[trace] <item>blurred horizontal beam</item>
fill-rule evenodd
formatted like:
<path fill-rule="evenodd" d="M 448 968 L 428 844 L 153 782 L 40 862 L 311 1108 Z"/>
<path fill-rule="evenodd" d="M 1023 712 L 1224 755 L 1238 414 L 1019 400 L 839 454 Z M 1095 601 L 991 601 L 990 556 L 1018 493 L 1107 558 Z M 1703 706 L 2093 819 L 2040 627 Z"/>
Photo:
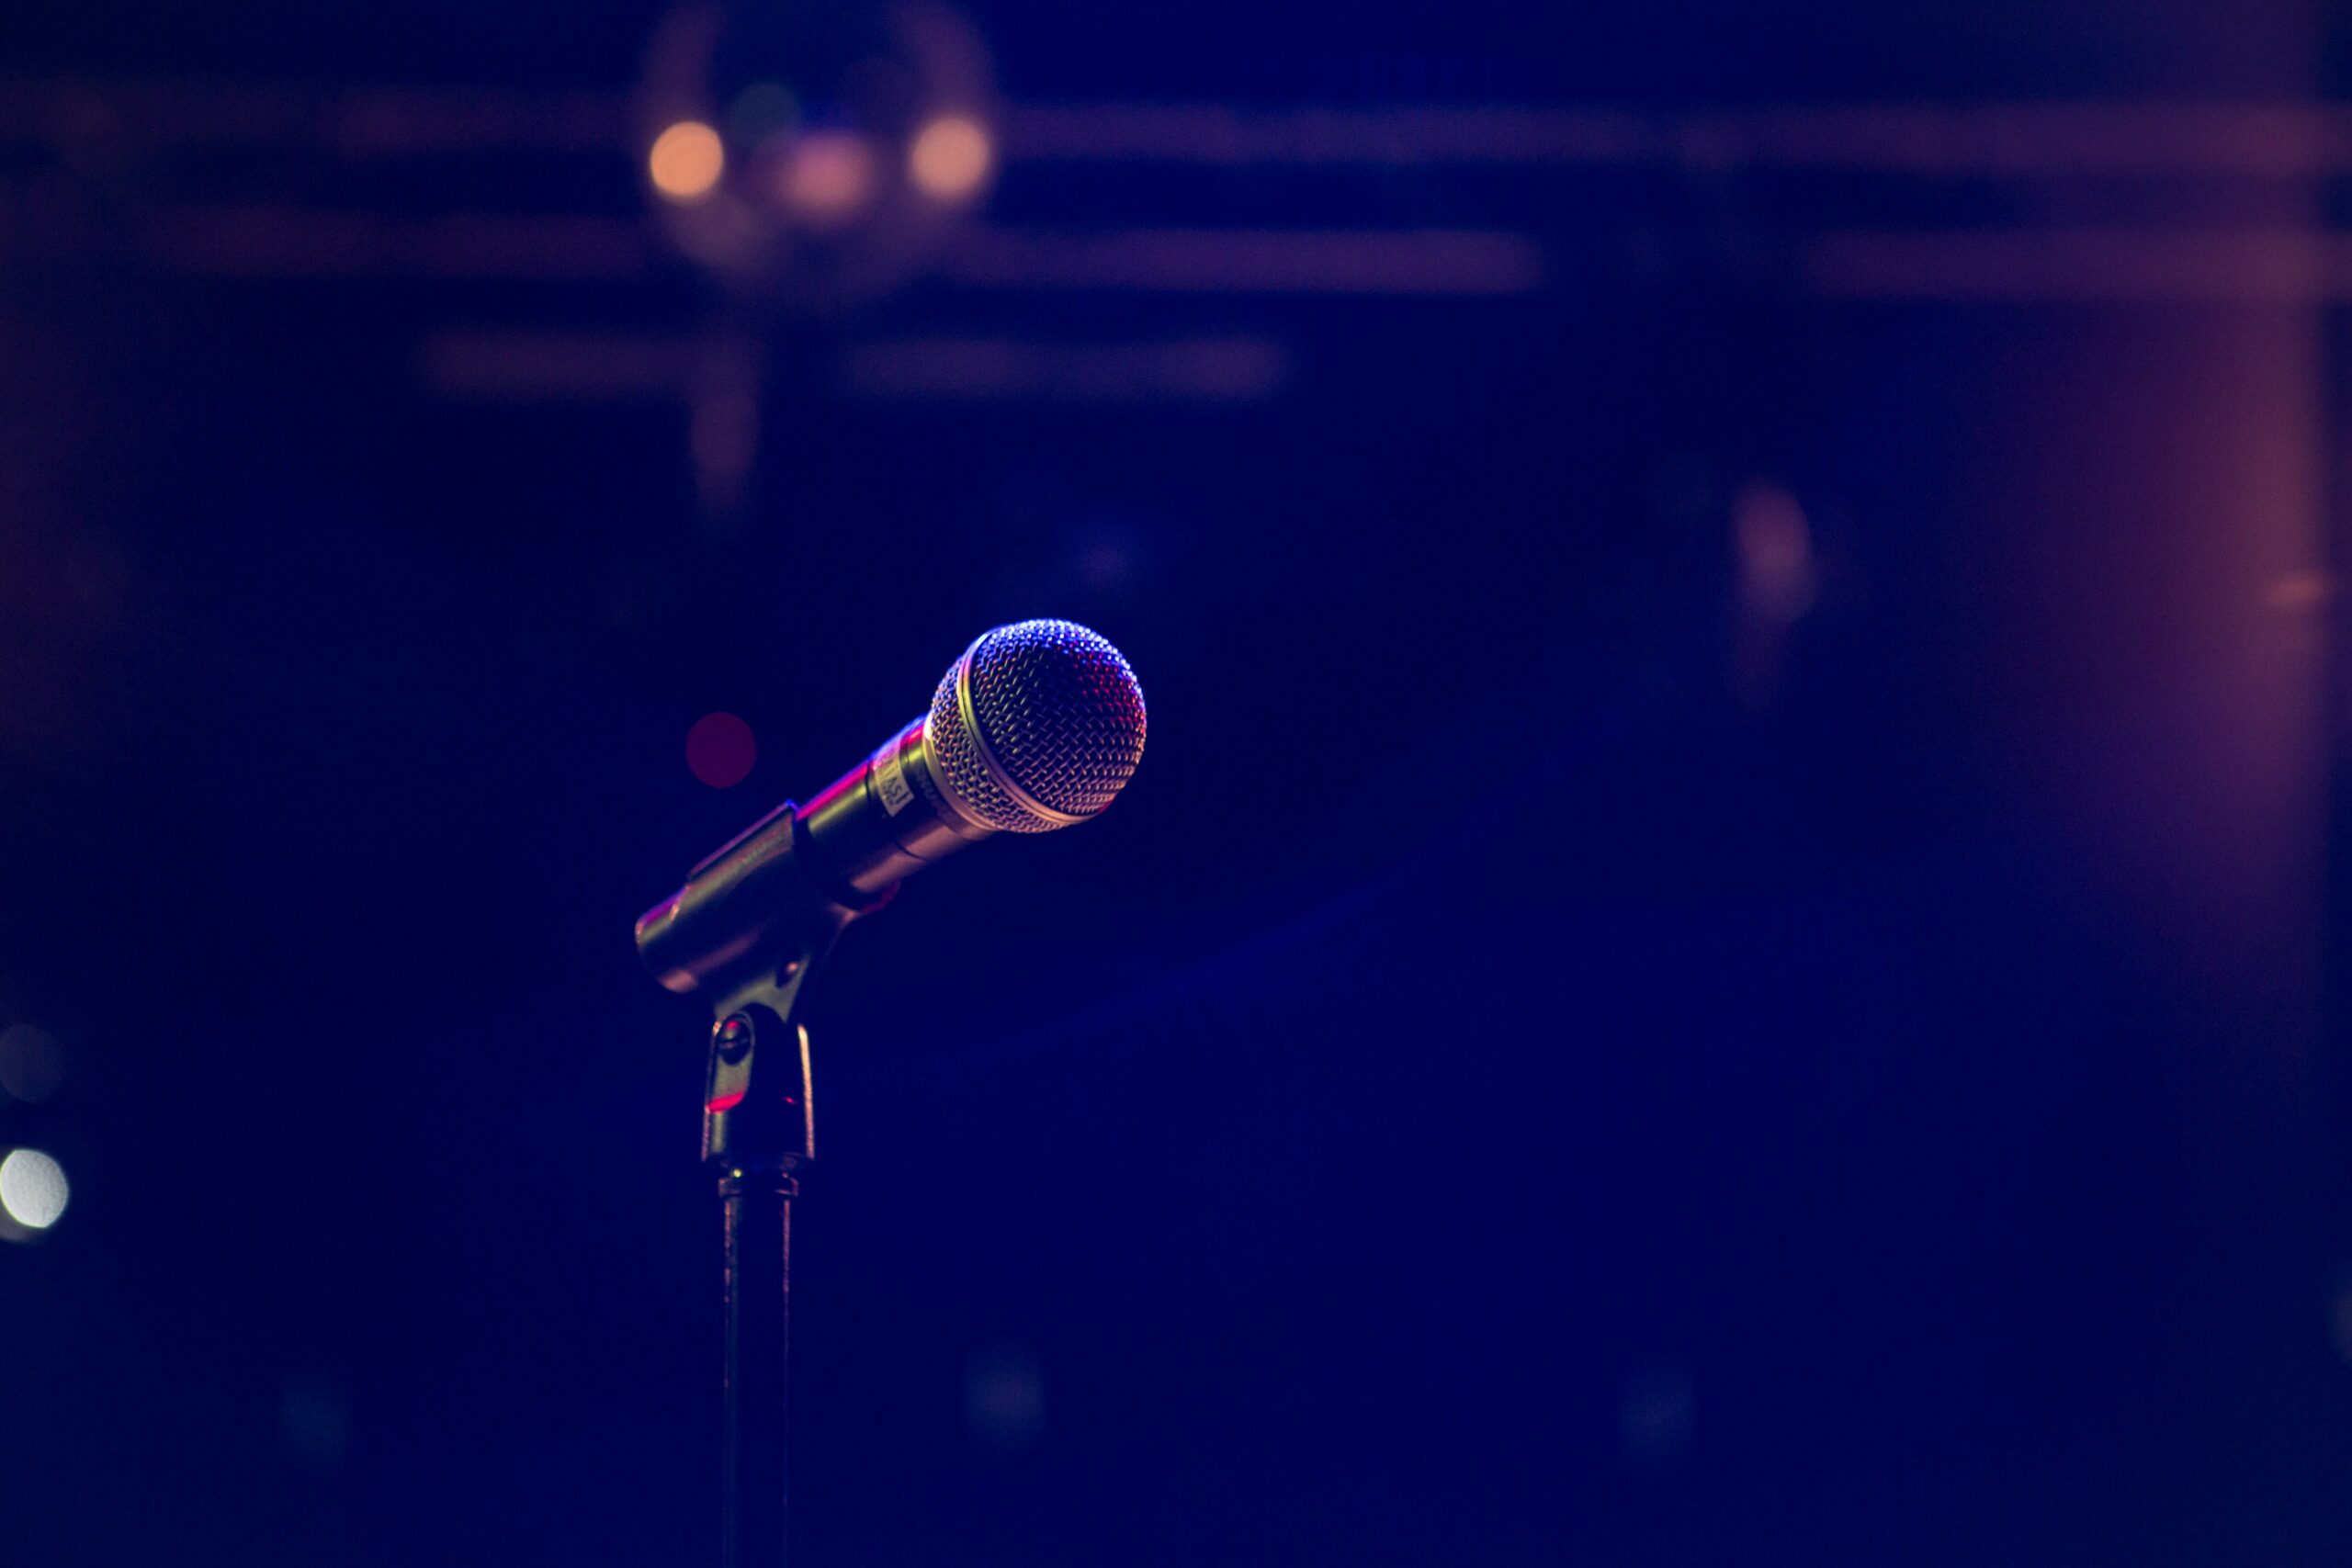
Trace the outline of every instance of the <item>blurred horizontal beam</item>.
<path fill-rule="evenodd" d="M 1373 295 L 1505 295 L 1532 292 L 1546 276 L 1542 251 L 1526 236 L 1497 231 L 1430 230 L 1340 231 L 1140 229 L 1084 231 L 995 228 L 977 231 L 943 255 L 932 270 L 966 286 L 1019 288 L 1126 289 L 1202 292 L 1289 292 Z"/>
<path fill-rule="evenodd" d="M 270 145 L 356 157 L 497 150 L 625 152 L 634 139 L 627 97 L 600 92 L 538 93 L 391 86 L 336 92 L 300 85 L 64 79 L 0 83 L 0 142 L 42 143 L 74 161 L 103 163 L 115 151 L 159 144 Z"/>
<path fill-rule="evenodd" d="M 172 205 L 101 230 L 56 202 L 0 198 L 0 257 L 56 262 L 130 250 L 168 268 L 222 276 L 637 283 L 672 266 L 683 268 L 648 219 L 489 213 L 418 217 L 251 205 Z M 1930 231 L 1829 231 L 1804 242 L 1794 282 L 1826 297 L 2147 301 L 2352 301 L 2352 234 L 2294 227 L 2143 230 L 2041 228 Z M 1501 297 L 1535 293 L 1548 282 L 1544 250 L 1529 235 L 1478 230 L 1329 231 L 978 228 L 965 232 L 932 261 L 931 275 L 967 288 L 1396 297 Z"/>
<path fill-rule="evenodd" d="M 182 206 L 162 209 L 144 226 L 153 259 L 187 271 L 248 276 L 421 276 L 465 279 L 622 280 L 637 278 L 650 270 L 659 252 L 645 222 L 634 219 L 483 213 L 420 218 L 263 206 Z"/>
<path fill-rule="evenodd" d="M 842 382 L 848 389 L 867 397 L 910 400 L 970 401 L 1011 400 L 1110 404 L 1160 402 L 1244 404 L 1262 401 L 1280 389 L 1293 368 L 1289 351 L 1268 338 L 1219 337 L 1135 343 L 1076 344 L 990 337 L 926 337 L 854 344 L 842 357 Z"/>
<path fill-rule="evenodd" d="M 971 288 L 1365 295 L 1510 295 L 1534 291 L 1545 279 L 1544 254 L 1530 237 L 1499 231 L 1443 230 L 1366 231 L 1161 229 L 1038 230 L 979 226 L 955 238 L 932 263 L 931 274 Z M 415 217 L 278 206 L 182 204 L 157 209 L 136 228 L 152 260 L 183 271 L 248 277 L 398 277 L 459 280 L 630 281 L 673 261 L 648 219 L 492 213 Z M 41 222 L 24 240 L 27 253 L 59 256 L 106 248 L 103 238 Z"/>
<path fill-rule="evenodd" d="M 1539 168 L 1648 166 L 1698 170 L 1762 168 L 1876 170 L 1925 175 L 2203 175 L 2291 178 L 2352 171 L 2352 108 L 2299 103 L 2105 103 L 1854 104 L 1646 113 L 1599 107 L 1398 104 L 1356 107 L 1257 107 L 1224 103 L 1017 103 L 1004 107 L 999 129 L 1007 158 L 1037 162 L 1292 166 L 1498 165 Z M 641 131 L 626 94 L 387 86 L 338 92 L 292 85 L 25 79 L 0 83 L 0 141 L 48 145 L 74 164 L 101 164 L 111 152 L 156 143 L 263 144 L 356 158 L 508 150 L 636 154 Z"/>
<path fill-rule="evenodd" d="M 1107 405 L 1152 403 L 1245 404 L 1276 394 L 1293 372 L 1292 355 L 1281 344 L 1261 337 L 1227 336 L 1089 343 L 944 335 L 894 338 L 850 344 L 836 362 L 841 386 L 854 395 L 880 400 L 1060 402 Z M 568 332 L 448 331 L 435 333 L 424 344 L 419 364 L 425 384 L 447 395 L 493 402 L 665 402 L 698 400 L 722 382 L 725 365 L 743 345 L 722 338 Z"/>
<path fill-rule="evenodd" d="M 1828 296 L 1967 299 L 2352 300 L 2352 236 L 2302 229 L 2177 231 L 2018 230 L 1933 232 L 1845 231 L 1817 236 L 1804 253 L 1804 283 Z M 1542 249 L 1525 236 L 1482 231 L 1327 231 L 1182 230 L 1038 231 L 984 227 L 935 259 L 933 275 L 970 288 L 1392 296 L 1508 296 L 1540 290 L 1547 276 Z M 403 276 L 453 279 L 637 280 L 666 261 L 666 254 L 646 224 L 629 220 L 479 214 L 422 219 L 243 207 L 166 209 L 147 231 L 154 259 L 184 270 L 243 276 Z"/>
<path fill-rule="evenodd" d="M 1021 104 L 1007 109 L 1003 130 L 1009 158 L 1063 162 L 1148 162 L 1223 165 L 1396 165 L 1657 166 L 1714 171 L 1752 167 L 1877 170 L 1934 175 L 2218 174 L 2292 177 L 2352 169 L 2352 110 L 2292 104 L 2111 104 L 1848 105 L 1649 115 L 1607 108 L 1397 106 L 1361 108 L 1253 109 L 1220 104 Z"/>

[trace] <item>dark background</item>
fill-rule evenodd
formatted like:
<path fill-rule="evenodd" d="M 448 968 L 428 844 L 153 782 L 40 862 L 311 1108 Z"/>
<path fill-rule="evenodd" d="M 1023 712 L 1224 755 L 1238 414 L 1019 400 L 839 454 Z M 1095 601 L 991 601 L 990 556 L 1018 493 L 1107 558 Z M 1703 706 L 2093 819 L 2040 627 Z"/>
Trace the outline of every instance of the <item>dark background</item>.
<path fill-rule="evenodd" d="M 2288 6 L 973 7 L 1004 105 L 1221 104 L 1237 112 L 1594 108 L 1654 128 L 1651 152 L 1573 161 L 1006 157 L 979 221 L 1064 232 L 1198 231 L 1504 233 L 1541 271 L 1509 288 L 977 285 L 924 266 L 843 310 L 757 301 L 663 248 L 630 115 L 659 11 L 390 4 L 18 7 L 0 24 L 0 1008 L 57 1043 L 63 1085 L 40 1103 L 0 1102 L 0 1143 L 53 1153 L 74 1187 L 56 1228 L 0 1249 L 0 1561 L 14 1564 L 700 1562 L 714 1555 L 718 1231 L 695 1146 L 704 1017 L 639 970 L 628 927 L 705 852 L 784 795 L 815 790 L 908 717 L 977 630 L 1032 614 L 1084 620 L 1126 649 L 1151 702 L 1150 752 L 1114 812 L 1084 831 L 980 849 L 846 937 L 813 1017 L 822 1150 L 797 1227 L 797 1529 L 808 1563 L 2321 1563 L 2352 1548 L 2352 1250 L 2346 1209 L 2334 567 L 2345 396 L 2339 39 Z M 754 367 L 758 457 L 730 477 L 692 460 L 696 382 L 598 396 L 555 374 L 490 397 L 432 371 L 446 334 L 695 347 L 715 327 Z M 385 88 L 582 95 L 610 107 L 611 145 L 522 146 L 483 131 L 371 160 L 233 110 Z M 445 213 L 580 214 L 648 238 L 641 267 L 582 276 L 557 249 L 472 271 L 291 250 L 263 208 L 425 222 Z M 1272 383 L 1216 390 L 980 377 L 927 395 L 857 380 L 857 347 L 944 337 L 1123 356 L 1193 337 L 1257 344 Z M 758 764 L 726 790 L 689 772 L 686 730 L 714 710 L 749 721 Z M 1721 151 L 1708 127 L 1843 106 L 1804 151 Z M 209 202 L 255 237 L 235 264 L 193 260 L 165 220 Z M 1990 115 L 1964 155 L 1912 149 L 1871 113 Z M 2031 116 L 2056 105 L 2121 117 L 2071 141 Z"/>

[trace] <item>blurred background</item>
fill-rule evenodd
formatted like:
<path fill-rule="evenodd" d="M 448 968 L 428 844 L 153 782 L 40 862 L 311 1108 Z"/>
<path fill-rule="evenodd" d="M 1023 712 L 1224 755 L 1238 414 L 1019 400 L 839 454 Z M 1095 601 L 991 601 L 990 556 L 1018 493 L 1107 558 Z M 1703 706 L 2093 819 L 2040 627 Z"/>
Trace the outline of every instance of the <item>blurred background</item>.
<path fill-rule="evenodd" d="M 808 1564 L 2142 1564 L 2341 1562 L 2352 1540 L 2352 1294 L 2339 573 L 2352 366 L 2352 28 L 2302 4 L 1442 6 L 620 5 L 564 13 L 422 0 L 351 6 L 103 0 L 0 17 L 0 1560 L 13 1565 L 703 1562 L 715 1555 L 718 1215 L 695 1154 L 706 1016 L 639 971 L 629 922 L 724 837 L 878 745 L 980 628 L 1031 615 L 1083 620 L 1127 650 L 1152 703 L 1149 755 L 1103 822 L 963 857 L 844 940 L 813 1018 L 822 1155 L 797 1216 L 797 1529 Z"/>

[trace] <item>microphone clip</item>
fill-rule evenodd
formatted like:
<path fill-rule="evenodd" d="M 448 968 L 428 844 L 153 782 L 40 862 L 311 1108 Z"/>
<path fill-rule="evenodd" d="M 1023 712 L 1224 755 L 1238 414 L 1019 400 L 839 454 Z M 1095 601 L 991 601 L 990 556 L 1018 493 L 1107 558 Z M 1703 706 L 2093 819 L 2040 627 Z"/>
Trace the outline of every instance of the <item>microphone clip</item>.
<path fill-rule="evenodd" d="M 702 1156 L 706 1166 L 721 1173 L 722 1185 L 775 1178 L 787 1198 L 795 1193 L 794 1173 L 815 1156 L 808 1032 L 796 1017 L 801 987 L 822 954 L 812 950 L 786 963 L 769 982 L 731 998 L 713 1025 L 702 1117 Z"/>
<path fill-rule="evenodd" d="M 729 1182 L 774 1175 L 786 1180 L 813 1156 L 808 1043 L 798 1015 L 803 987 L 849 922 L 866 910 L 840 904 L 809 873 L 803 856 L 806 835 L 794 803 L 788 800 L 694 868 L 683 887 L 638 920 L 635 937 L 641 957 L 666 989 L 707 999 L 714 1018 L 703 1100 L 702 1144 L 704 1161 Z"/>

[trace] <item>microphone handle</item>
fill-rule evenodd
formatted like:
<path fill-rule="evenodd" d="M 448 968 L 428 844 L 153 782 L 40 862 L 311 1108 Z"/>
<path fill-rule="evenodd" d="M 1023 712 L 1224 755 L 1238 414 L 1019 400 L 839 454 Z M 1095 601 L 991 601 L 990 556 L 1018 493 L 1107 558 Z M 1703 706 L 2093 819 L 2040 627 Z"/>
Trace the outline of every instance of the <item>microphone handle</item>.
<path fill-rule="evenodd" d="M 995 832 L 968 819 L 941 789 L 924 718 L 917 718 L 859 766 L 843 774 L 798 813 L 808 851 L 812 873 L 845 904 L 869 904 L 904 878 Z"/>
<path fill-rule="evenodd" d="M 923 719 L 918 718 L 803 807 L 786 801 L 695 866 L 681 889 L 639 919 L 635 940 L 644 962 L 663 987 L 681 995 L 716 987 L 718 993 L 806 940 L 812 931 L 835 929 L 859 911 L 876 907 L 901 879 L 994 832 L 967 819 L 940 789 Z"/>

